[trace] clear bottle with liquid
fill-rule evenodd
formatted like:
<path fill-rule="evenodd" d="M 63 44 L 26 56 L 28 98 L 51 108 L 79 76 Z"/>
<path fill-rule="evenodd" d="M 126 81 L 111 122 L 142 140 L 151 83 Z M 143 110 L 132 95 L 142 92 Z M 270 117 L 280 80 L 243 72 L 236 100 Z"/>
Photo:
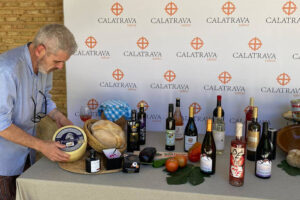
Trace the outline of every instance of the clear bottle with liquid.
<path fill-rule="evenodd" d="M 218 154 L 222 154 L 224 152 L 225 142 L 225 125 L 224 121 L 222 117 L 222 110 L 221 106 L 218 106 L 218 112 L 217 117 L 213 123 L 213 135 L 216 147 L 216 153 Z"/>

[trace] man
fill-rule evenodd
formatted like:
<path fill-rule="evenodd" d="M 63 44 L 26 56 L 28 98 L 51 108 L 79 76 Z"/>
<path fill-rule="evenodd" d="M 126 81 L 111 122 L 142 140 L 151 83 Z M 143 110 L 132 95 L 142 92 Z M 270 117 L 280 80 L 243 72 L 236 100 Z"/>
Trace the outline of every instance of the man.
<path fill-rule="evenodd" d="M 15 49 L 6 52 L 0 55 L 0 153 L 0 199 L 14 199 L 16 190 L 16 177 L 23 172 L 26 160 L 29 159 L 31 164 L 35 161 L 35 150 L 39 151 L 52 161 L 68 161 L 69 155 L 59 149 L 66 147 L 56 142 L 39 140 L 36 136 L 35 124 L 46 114 L 52 118 L 56 123 L 58 127 L 73 124 L 63 114 L 56 109 L 56 105 L 51 99 L 49 92 L 52 87 L 52 71 L 58 69 L 62 69 L 69 57 L 75 53 L 77 46 L 73 35 L 65 26 L 57 24 L 50 24 L 41 28 L 36 35 L 33 42 Z"/>

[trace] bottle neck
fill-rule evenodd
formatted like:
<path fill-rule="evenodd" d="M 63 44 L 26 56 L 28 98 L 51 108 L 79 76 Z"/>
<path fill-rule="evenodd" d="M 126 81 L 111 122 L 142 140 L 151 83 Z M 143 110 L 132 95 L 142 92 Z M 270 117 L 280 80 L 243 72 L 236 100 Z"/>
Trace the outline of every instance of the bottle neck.
<path fill-rule="evenodd" d="M 169 118 L 173 118 L 173 112 L 171 111 L 169 111 L 168 116 Z"/>
<path fill-rule="evenodd" d="M 217 107 L 220 106 L 221 106 L 221 100 L 217 100 Z"/>

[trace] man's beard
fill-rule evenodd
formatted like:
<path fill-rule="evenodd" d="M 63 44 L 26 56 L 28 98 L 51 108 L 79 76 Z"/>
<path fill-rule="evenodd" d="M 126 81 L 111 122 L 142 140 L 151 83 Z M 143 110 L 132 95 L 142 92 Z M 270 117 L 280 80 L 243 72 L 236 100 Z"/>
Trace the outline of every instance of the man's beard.
<path fill-rule="evenodd" d="M 45 56 L 42 58 L 37 63 L 38 71 L 43 74 L 47 74 L 49 72 L 46 71 Z"/>

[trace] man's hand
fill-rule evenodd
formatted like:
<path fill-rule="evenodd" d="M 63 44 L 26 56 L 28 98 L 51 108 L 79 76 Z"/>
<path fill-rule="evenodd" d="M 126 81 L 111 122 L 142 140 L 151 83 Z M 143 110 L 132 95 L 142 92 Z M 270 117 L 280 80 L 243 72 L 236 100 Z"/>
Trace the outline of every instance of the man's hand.
<path fill-rule="evenodd" d="M 60 144 L 59 142 L 45 141 L 44 141 L 41 147 L 40 152 L 44 155 L 49 159 L 52 161 L 63 162 L 65 162 L 69 160 L 70 155 L 66 153 L 59 149 L 61 148 L 65 148 L 65 145 Z"/>
<path fill-rule="evenodd" d="M 57 109 L 53 109 L 55 110 L 52 110 L 49 114 L 50 117 L 55 121 L 58 128 L 60 128 L 64 126 L 71 125 L 73 125 L 73 123 L 59 111 Z"/>

